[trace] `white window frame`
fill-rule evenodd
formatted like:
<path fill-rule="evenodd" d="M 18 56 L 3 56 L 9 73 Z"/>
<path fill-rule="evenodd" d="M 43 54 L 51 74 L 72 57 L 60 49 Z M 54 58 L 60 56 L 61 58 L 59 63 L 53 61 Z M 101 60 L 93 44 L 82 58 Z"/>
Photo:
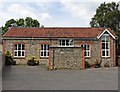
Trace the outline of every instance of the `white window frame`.
<path fill-rule="evenodd" d="M 91 45 L 87 44 L 83 44 L 80 46 L 84 48 L 84 53 L 87 52 L 86 53 L 86 56 L 85 55 L 85 53 L 84 56 L 86 57 L 90 57 L 91 57 Z M 87 48 L 89 45 L 89 48 L 85 49 L 85 45 Z"/>
<path fill-rule="evenodd" d="M 40 57 L 49 57 L 49 44 L 43 44 L 41 44 Z M 46 45 L 46 50 L 45 48 L 44 50 L 45 46 Z M 43 50 L 42 48 L 42 45 L 43 45 Z M 45 53 L 44 52 L 46 52 L 46 56 Z M 43 56 L 42 54 L 43 52 Z M 47 48 L 48 48 L 48 49 L 47 50 Z"/>
<path fill-rule="evenodd" d="M 74 40 L 72 39 L 60 39 L 58 41 L 58 47 L 73 47 L 74 45 Z M 65 41 L 65 45 L 62 45 L 63 40 Z M 69 44 L 67 46 L 67 40 L 69 41 Z"/>
<path fill-rule="evenodd" d="M 20 44 L 14 44 L 14 57 L 19 57 L 25 57 L 25 44 Z M 22 46 L 24 45 L 24 50 L 22 50 Z M 17 45 L 17 48 L 18 49 L 15 49 L 15 45 Z M 18 52 L 20 52 L 20 56 L 18 54 Z M 15 51 L 17 54 L 16 56 L 15 55 Z M 19 46 L 20 45 L 20 51 L 19 48 L 18 50 Z M 22 54 L 23 51 L 24 55 L 24 56 Z"/>
<path fill-rule="evenodd" d="M 105 44 L 105 49 L 102 48 L 102 57 L 110 57 L 110 38 L 109 34 L 103 34 L 102 37 L 103 37 L 104 35 L 105 39 L 104 38 L 105 42 L 102 41 L 102 38 L 101 39 L 102 43 L 100 44 Z M 106 38 L 109 37 L 109 41 L 107 43 Z M 103 51 L 105 51 L 105 56 L 103 56 Z M 108 47 L 106 47 L 106 44 L 108 44 Z M 107 56 L 107 52 L 108 50 L 108 54 Z M 106 49 L 107 48 L 109 49 Z"/>

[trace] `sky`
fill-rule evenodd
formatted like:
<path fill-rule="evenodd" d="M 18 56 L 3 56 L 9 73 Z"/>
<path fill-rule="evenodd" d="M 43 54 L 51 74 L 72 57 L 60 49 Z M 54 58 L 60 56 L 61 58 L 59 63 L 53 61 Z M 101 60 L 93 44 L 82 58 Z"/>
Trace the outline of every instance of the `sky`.
<path fill-rule="evenodd" d="M 0 27 L 4 25 L 8 20 L 13 18 L 14 19 L 24 18 L 28 17 L 32 17 L 33 19 L 37 19 L 40 23 L 46 27 L 90 27 L 89 23 L 91 19 L 94 15 L 97 8 L 101 3 L 106 2 L 110 2 L 114 1 L 115 2 L 119 2 L 119 0 L 84 0 L 25 0 L 0 0 Z"/>

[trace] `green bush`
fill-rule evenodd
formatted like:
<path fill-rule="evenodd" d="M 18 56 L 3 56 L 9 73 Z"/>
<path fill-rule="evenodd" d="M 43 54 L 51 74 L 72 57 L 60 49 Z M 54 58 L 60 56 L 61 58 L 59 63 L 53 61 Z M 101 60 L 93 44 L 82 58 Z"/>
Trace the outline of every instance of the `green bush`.
<path fill-rule="evenodd" d="M 31 57 L 29 60 L 28 58 L 27 65 L 32 66 L 39 65 L 39 60 L 35 57 Z"/>
<path fill-rule="evenodd" d="M 96 59 L 94 66 L 96 68 L 102 67 L 101 66 L 102 60 L 98 61 L 98 59 Z"/>
<path fill-rule="evenodd" d="M 85 61 L 85 68 L 90 68 L 91 66 L 91 64 L 87 61 Z"/>
<path fill-rule="evenodd" d="M 16 61 L 14 60 L 13 59 L 9 51 L 6 51 L 5 56 L 5 65 L 16 65 Z"/>

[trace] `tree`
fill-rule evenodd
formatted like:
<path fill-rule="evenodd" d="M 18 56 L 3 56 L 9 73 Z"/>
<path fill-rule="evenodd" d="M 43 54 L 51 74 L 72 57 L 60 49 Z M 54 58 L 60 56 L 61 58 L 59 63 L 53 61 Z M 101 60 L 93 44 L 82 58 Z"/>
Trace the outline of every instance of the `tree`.
<path fill-rule="evenodd" d="M 119 5 L 114 2 L 110 3 L 105 3 L 105 2 L 101 4 L 99 4 L 101 5 L 97 8 L 96 13 L 93 17 L 91 21 L 90 22 L 91 27 L 103 27 L 108 28 L 108 27 L 115 31 L 120 38 L 120 25 L 119 27 L 120 20 L 120 11 L 118 9 Z"/>
<path fill-rule="evenodd" d="M 120 7 L 119 4 L 114 3 L 116 2 L 109 3 L 105 3 L 105 2 L 101 4 L 99 4 L 101 5 L 97 8 L 96 13 L 93 17 L 91 21 L 90 22 L 91 27 L 103 27 L 108 28 L 108 27 L 115 31 L 115 33 L 116 33 L 118 37 L 117 44 L 117 52 L 120 52 L 120 45 L 118 44 L 120 40 L 120 10 L 118 8 Z"/>
<path fill-rule="evenodd" d="M 39 21 L 36 20 L 31 18 L 32 17 L 27 17 L 24 19 L 25 18 L 15 19 L 17 20 L 11 19 L 7 21 L 6 22 L 4 27 L 2 27 L 2 34 L 6 33 L 8 31 L 9 27 L 40 27 L 40 25 Z"/>
<path fill-rule="evenodd" d="M 20 27 L 25 27 L 24 19 L 22 18 L 21 18 L 17 20 L 17 26 Z"/>

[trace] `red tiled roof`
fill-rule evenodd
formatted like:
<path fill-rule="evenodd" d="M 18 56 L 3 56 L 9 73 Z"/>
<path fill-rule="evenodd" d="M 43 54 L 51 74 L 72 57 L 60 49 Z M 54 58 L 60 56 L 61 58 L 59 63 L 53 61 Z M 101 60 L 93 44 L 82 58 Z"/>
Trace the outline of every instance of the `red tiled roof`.
<path fill-rule="evenodd" d="M 95 38 L 104 31 L 104 28 L 63 28 L 59 27 L 57 28 L 12 28 L 7 31 L 4 35 L 4 37 L 33 37 L 46 38 L 50 38 L 48 37 L 55 38 L 53 37 L 62 38 L 69 37 L 74 38 L 78 38 L 76 37 L 83 38 Z M 111 33 L 115 35 L 112 31 Z M 109 31 L 111 31 L 110 28 Z"/>

